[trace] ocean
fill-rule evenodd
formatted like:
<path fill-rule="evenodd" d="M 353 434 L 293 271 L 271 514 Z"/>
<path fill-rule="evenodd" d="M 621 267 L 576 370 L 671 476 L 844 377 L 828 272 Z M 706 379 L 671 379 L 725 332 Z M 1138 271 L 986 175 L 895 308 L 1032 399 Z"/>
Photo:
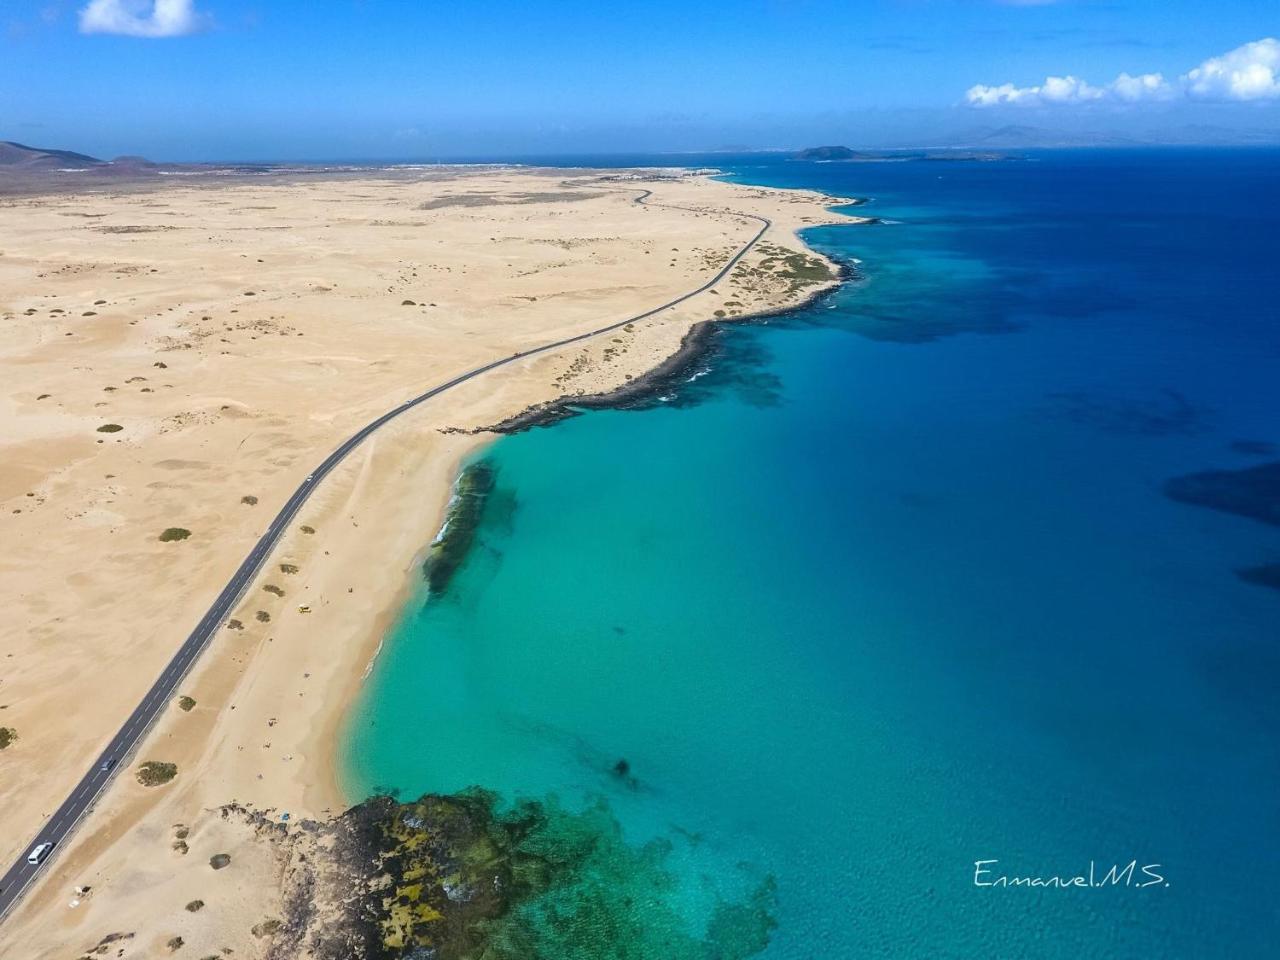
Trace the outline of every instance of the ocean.
<path fill-rule="evenodd" d="M 602 851 L 547 902 L 521 908 L 530 957 L 970 958 L 975 957 L 1274 957 L 1280 935 L 1280 645 L 1280 363 L 1280 151 L 1171 150 L 1038 152 L 1002 161 L 809 163 L 772 155 L 663 158 L 664 163 L 716 165 L 735 181 L 866 197 L 875 225 L 813 228 L 805 240 L 850 267 L 850 281 L 821 302 L 764 323 L 723 325 L 697 374 L 628 409 L 596 411 L 497 441 L 477 458 L 492 481 L 469 554 L 444 591 L 419 590 L 390 636 L 346 728 L 341 760 L 352 802 L 375 792 L 453 792 L 472 786 L 547 803 L 550 833 L 581 834 L 586 810 Z"/>

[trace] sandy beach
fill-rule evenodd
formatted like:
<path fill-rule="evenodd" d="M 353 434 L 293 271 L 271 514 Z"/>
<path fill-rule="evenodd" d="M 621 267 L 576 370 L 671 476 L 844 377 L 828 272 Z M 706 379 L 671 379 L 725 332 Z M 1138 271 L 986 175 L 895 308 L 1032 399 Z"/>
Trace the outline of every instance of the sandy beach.
<path fill-rule="evenodd" d="M 366 423 L 412 396 L 485 362 L 634 316 L 702 285 L 759 230 L 756 214 L 774 224 L 728 278 L 677 306 L 605 335 L 502 367 L 416 408 L 377 432 L 322 484 L 182 688 L 189 701 L 175 702 L 0 931 L 2 956 L 80 957 L 111 937 L 100 956 L 270 956 L 281 863 L 251 818 L 218 810 L 232 802 L 290 820 L 325 819 L 347 807 L 334 766 L 341 723 L 383 636 L 416 583 L 421 556 L 439 528 L 458 465 L 494 435 L 481 429 L 562 397 L 608 394 L 671 358 L 695 323 L 783 310 L 831 286 L 836 269 L 800 244 L 798 229 L 845 221 L 820 194 L 729 185 L 704 175 L 458 168 L 171 183 L 0 197 L 0 315 L 5 323 L 0 471 L 4 620 L 0 625 L 0 725 L 15 737 L 0 753 L 0 856 L 11 863 L 113 735 L 293 490 L 331 450 Z M 144 760 L 176 764 L 177 776 L 161 786 L 141 786 L 134 772 Z M 210 868 L 215 854 L 231 856 L 226 868 Z"/>

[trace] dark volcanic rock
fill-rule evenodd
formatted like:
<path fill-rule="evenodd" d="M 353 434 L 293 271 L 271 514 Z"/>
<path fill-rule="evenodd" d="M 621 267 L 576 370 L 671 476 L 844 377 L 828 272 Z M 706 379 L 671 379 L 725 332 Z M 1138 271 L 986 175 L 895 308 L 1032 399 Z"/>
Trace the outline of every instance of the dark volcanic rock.
<path fill-rule="evenodd" d="M 442 530 L 430 547 L 422 569 L 431 594 L 436 595 L 443 593 L 473 544 L 486 505 L 495 485 L 496 471 L 493 465 L 487 461 L 480 461 L 467 467 L 457 481 Z"/>
<path fill-rule="evenodd" d="M 1177 501 L 1242 516 L 1272 525 L 1280 525 L 1280 461 L 1273 461 L 1258 466 L 1239 470 L 1213 470 L 1189 474 L 1171 479 L 1164 484 L 1164 491 L 1167 496 Z"/>

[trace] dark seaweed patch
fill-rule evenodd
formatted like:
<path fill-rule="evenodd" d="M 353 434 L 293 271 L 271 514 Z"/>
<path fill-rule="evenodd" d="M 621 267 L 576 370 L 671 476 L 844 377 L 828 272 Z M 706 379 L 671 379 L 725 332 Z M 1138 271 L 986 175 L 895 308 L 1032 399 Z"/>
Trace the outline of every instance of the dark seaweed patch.
<path fill-rule="evenodd" d="M 1265 457 L 1274 455 L 1277 450 L 1276 444 L 1264 441 L 1239 439 L 1231 442 L 1230 446 L 1233 451 L 1243 455 Z"/>
<path fill-rule="evenodd" d="M 1178 391 L 1167 388 L 1152 398 L 1137 399 L 1082 392 L 1061 392 L 1048 394 L 1050 416 L 1062 418 L 1109 434 L 1152 437 L 1192 435 L 1203 431 L 1210 415 L 1207 410 L 1197 407 Z"/>
<path fill-rule="evenodd" d="M 1252 567 L 1240 568 L 1235 571 L 1236 575 L 1244 582 L 1280 590 L 1280 562 Z"/>
<path fill-rule="evenodd" d="M 1249 518 L 1270 525 L 1280 525 L 1280 461 L 1273 461 L 1259 466 L 1238 470 L 1215 470 L 1193 473 L 1170 479 L 1164 485 L 1164 494 L 1177 501 Z"/>

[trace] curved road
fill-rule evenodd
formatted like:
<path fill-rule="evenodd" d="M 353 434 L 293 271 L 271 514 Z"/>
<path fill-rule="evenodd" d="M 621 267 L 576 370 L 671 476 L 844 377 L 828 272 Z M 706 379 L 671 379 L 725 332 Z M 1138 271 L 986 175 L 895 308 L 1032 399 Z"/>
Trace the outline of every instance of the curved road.
<path fill-rule="evenodd" d="M 53 857 L 144 737 L 161 710 L 177 692 L 178 686 L 240 599 L 316 486 L 371 434 L 401 414 L 449 390 L 493 370 L 529 357 L 602 335 L 671 308 L 707 290 L 723 279 L 771 226 L 771 220 L 756 215 L 656 204 L 663 207 L 702 213 L 713 212 L 761 222 L 761 228 L 710 280 L 688 293 L 652 309 L 601 328 L 510 355 L 471 370 L 430 389 L 378 417 L 347 439 L 307 476 L 297 488 L 133 712 L 66 799 L 0 880 L 0 921 L 6 916 L 41 870 L 43 864 L 29 864 L 27 856 L 39 843 L 55 844 L 47 857 Z M 645 204 L 652 191 L 644 189 L 634 202 Z"/>

